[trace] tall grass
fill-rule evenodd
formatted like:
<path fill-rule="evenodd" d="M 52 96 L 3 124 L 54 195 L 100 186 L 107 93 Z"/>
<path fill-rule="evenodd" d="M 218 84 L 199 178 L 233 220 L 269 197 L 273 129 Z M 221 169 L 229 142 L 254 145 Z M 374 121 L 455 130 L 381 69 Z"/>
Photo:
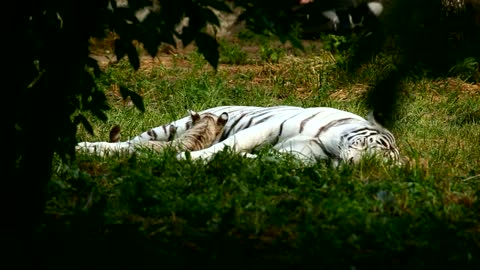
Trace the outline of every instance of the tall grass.
<path fill-rule="evenodd" d="M 38 244 L 47 239 L 49 248 L 38 252 L 44 266 L 54 267 L 61 263 L 80 268 L 91 266 L 132 268 L 161 267 L 190 268 L 195 267 L 224 268 L 304 268 L 311 267 L 331 269 L 427 269 L 450 267 L 461 269 L 474 269 L 480 265 L 480 105 L 479 87 L 454 78 L 444 78 L 433 81 L 427 80 L 416 83 L 407 82 L 400 113 L 393 130 L 402 153 L 410 161 L 403 168 L 389 167 L 372 159 L 366 159 L 356 166 L 345 166 L 335 169 L 322 162 L 312 166 L 305 166 L 287 155 L 280 155 L 267 149 L 260 150 L 258 159 L 245 159 L 226 149 L 209 162 L 197 161 L 177 161 L 174 153 L 168 150 L 163 153 L 105 158 L 82 155 L 72 164 L 56 163 L 54 176 L 47 190 L 48 202 L 44 227 L 39 228 Z M 182 65 L 166 61 L 135 72 L 124 62 L 106 68 L 105 76 L 98 81 L 107 93 L 112 106 L 107 123 L 93 119 L 94 137 L 81 129 L 78 134 L 79 141 L 106 141 L 111 126 L 118 123 L 123 129 L 123 139 L 187 115 L 187 109 L 199 110 L 222 105 L 257 105 L 331 106 L 363 115 L 367 113 L 364 93 L 381 65 L 364 67 L 361 73 L 349 78 L 335 68 L 335 57 L 320 51 L 313 55 L 292 56 L 285 53 L 278 63 L 262 62 L 245 65 L 221 65 L 216 73 L 197 55 L 187 55 Z M 143 95 L 147 111 L 141 114 L 127 101 L 122 101 L 116 85 L 125 85 Z"/>

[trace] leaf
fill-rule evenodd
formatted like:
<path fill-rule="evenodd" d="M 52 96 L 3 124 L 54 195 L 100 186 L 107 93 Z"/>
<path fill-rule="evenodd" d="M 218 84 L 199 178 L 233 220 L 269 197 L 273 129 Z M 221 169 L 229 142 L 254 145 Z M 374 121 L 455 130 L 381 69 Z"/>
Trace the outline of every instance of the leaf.
<path fill-rule="evenodd" d="M 116 8 L 115 13 L 114 12 L 115 16 L 116 17 L 120 19 L 121 18 L 123 22 L 129 21 L 134 24 L 138 24 L 139 22 L 138 18 L 135 15 L 136 10 L 131 8 L 125 7 L 118 7 L 120 8 Z"/>
<path fill-rule="evenodd" d="M 135 1 L 129 1 L 128 4 L 128 8 L 131 10 L 136 11 L 145 7 L 148 6 L 152 5 L 152 2 L 149 0 L 137 0 Z"/>
<path fill-rule="evenodd" d="M 104 121 L 104 122 L 108 120 L 108 118 L 104 111 L 99 109 L 92 109 L 91 111 L 93 115 L 102 121 Z"/>
<path fill-rule="evenodd" d="M 100 91 L 97 89 L 91 93 L 91 100 L 89 105 L 92 108 L 100 110 L 109 110 L 110 108 L 108 105 L 108 103 L 104 92 Z"/>
<path fill-rule="evenodd" d="M 111 8 L 115 10 L 116 8 L 117 10 L 117 1 L 115 0 L 109 0 L 109 4 L 113 7 Z"/>
<path fill-rule="evenodd" d="M 158 14 L 151 13 L 147 15 L 147 16 L 141 24 L 139 28 L 138 37 L 139 41 L 143 44 L 144 49 L 146 49 L 150 56 L 155 57 L 158 52 L 158 48 L 162 41 L 162 37 L 157 28 L 156 23 L 156 19 L 153 17 Z"/>
<path fill-rule="evenodd" d="M 143 41 L 143 46 L 146 50 L 150 56 L 155 57 L 158 53 L 160 42 L 159 40 L 150 39 Z"/>
<path fill-rule="evenodd" d="M 92 68 L 93 68 L 93 74 L 96 76 L 94 77 L 99 77 L 102 73 L 102 72 L 99 67 L 98 62 L 98 61 L 90 57 L 88 57 L 87 60 L 86 65 Z"/>
<path fill-rule="evenodd" d="M 216 39 L 212 37 L 205 33 L 200 33 L 196 36 L 195 40 L 199 51 L 205 58 L 211 66 L 215 69 L 217 69 L 219 58 L 219 51 L 218 49 L 219 45 Z"/>
<path fill-rule="evenodd" d="M 200 10 L 200 15 L 205 21 L 215 25 L 218 26 L 220 26 L 220 22 L 217 16 L 211 9 L 207 8 L 203 8 L 201 9 Z"/>
<path fill-rule="evenodd" d="M 115 42 L 115 54 L 117 58 L 117 61 L 121 60 L 127 53 L 127 45 L 124 40 L 120 39 L 116 39 Z"/>
<path fill-rule="evenodd" d="M 194 27 L 188 26 L 184 27 L 183 26 L 182 33 L 180 36 L 180 38 L 184 47 L 188 45 L 195 39 L 195 35 L 197 34 L 198 29 L 191 29 Z M 195 28 L 197 28 L 196 26 Z"/>
<path fill-rule="evenodd" d="M 135 45 L 134 47 L 131 43 L 127 49 L 127 53 L 129 61 L 132 66 L 135 70 L 138 70 L 140 66 L 140 62 L 137 50 L 136 51 Z"/>
<path fill-rule="evenodd" d="M 232 13 L 232 11 L 230 7 L 225 3 L 223 1 L 219 1 L 213 0 L 211 1 L 207 1 L 206 4 L 207 5 L 211 7 L 216 10 L 229 13 Z"/>
<path fill-rule="evenodd" d="M 73 120 L 74 125 L 78 125 L 80 122 L 83 125 L 89 134 L 94 135 L 93 129 L 91 125 L 84 115 L 80 114 L 76 116 L 75 115 L 74 122 Z"/>
<path fill-rule="evenodd" d="M 142 97 L 136 93 L 123 86 L 120 86 L 120 92 L 124 100 L 125 99 L 129 97 L 130 97 L 133 103 L 136 107 L 138 109 L 142 112 L 145 112 L 145 108 Z"/>

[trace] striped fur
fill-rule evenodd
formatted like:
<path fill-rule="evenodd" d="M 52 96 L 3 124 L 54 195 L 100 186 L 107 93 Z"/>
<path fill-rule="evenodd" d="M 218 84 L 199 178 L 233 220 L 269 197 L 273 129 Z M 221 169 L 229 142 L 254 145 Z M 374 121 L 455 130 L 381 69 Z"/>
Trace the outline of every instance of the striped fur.
<path fill-rule="evenodd" d="M 177 127 L 172 124 L 159 127 L 157 131 L 152 129 L 146 132 L 149 137 L 149 140 L 142 140 L 135 143 L 125 142 L 119 142 L 120 136 L 120 126 L 115 125 L 110 132 L 110 142 L 102 142 L 92 143 L 84 142 L 77 145 L 77 151 L 85 150 L 88 152 L 104 155 L 108 152 L 134 152 L 134 148 L 147 148 L 156 151 L 160 151 L 168 147 L 172 147 L 177 151 L 197 151 L 211 146 L 213 142 L 218 140 L 228 120 L 228 113 L 223 113 L 219 116 L 211 113 L 198 113 L 190 110 L 190 121 L 185 124 L 189 127 L 178 138 L 174 139 Z M 167 140 L 161 141 L 156 140 L 160 131 L 161 136 Z"/>
<path fill-rule="evenodd" d="M 306 108 L 290 106 L 263 107 L 241 106 L 222 106 L 208 109 L 199 113 L 212 113 L 216 115 L 228 113 L 229 119 L 222 133 L 212 146 L 200 150 L 190 152 L 191 159 L 208 159 L 227 146 L 236 152 L 245 154 L 250 157 L 255 157 L 250 153 L 261 146 L 269 145 L 280 152 L 289 153 L 306 162 L 314 162 L 320 159 L 328 159 L 338 165 L 340 161 L 357 163 L 365 153 L 377 154 L 390 160 L 399 161 L 400 157 L 394 136 L 387 130 L 378 124 L 373 118 L 366 119 L 352 113 L 328 107 L 318 107 Z M 151 139 L 154 133 L 156 140 L 165 141 L 169 138 L 165 132 L 165 126 L 160 126 L 143 133 L 129 141 L 118 143 L 125 145 L 140 143 Z M 177 134 L 184 134 L 191 126 L 188 116 L 168 124 L 175 125 Z M 181 159 L 187 157 L 183 151 L 177 156 Z"/>
<path fill-rule="evenodd" d="M 143 143 L 140 145 L 145 145 L 157 151 L 164 149 L 166 147 L 172 147 L 178 151 L 197 151 L 211 146 L 215 140 L 216 142 L 223 131 L 228 120 L 228 113 L 222 113 L 219 117 L 211 113 L 205 113 L 199 114 L 191 110 L 190 114 L 192 119 L 192 127 L 188 129 L 176 139 L 169 141 L 155 141 L 151 140 Z M 176 128 L 174 125 L 170 125 L 170 134 L 176 133 Z"/>

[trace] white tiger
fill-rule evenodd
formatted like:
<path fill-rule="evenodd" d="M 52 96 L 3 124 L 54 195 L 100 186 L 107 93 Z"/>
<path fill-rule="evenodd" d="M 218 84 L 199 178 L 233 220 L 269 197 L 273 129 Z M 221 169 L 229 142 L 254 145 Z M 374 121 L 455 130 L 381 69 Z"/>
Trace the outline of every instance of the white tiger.
<path fill-rule="evenodd" d="M 250 153 L 260 147 L 269 145 L 280 152 L 289 153 L 305 162 L 314 162 L 321 159 L 329 159 L 337 166 L 340 162 L 357 163 L 365 153 L 378 154 L 387 159 L 400 162 L 400 155 L 394 137 L 390 132 L 375 121 L 372 114 L 366 119 L 352 113 L 328 107 L 316 107 L 306 108 L 290 106 L 260 107 L 246 106 L 222 106 L 208 109 L 199 113 L 211 113 L 216 115 L 228 112 L 229 119 L 222 134 L 212 146 L 201 150 L 190 152 L 190 158 L 195 159 L 209 159 L 215 154 L 228 146 L 235 152 L 244 154 L 249 157 L 256 157 Z M 129 141 L 116 143 L 117 147 L 130 147 L 130 145 L 152 140 L 166 141 L 169 136 L 167 129 L 168 125 L 174 125 L 178 136 L 184 133 L 191 127 L 189 117 L 185 117 L 169 124 L 157 127 L 143 133 Z M 113 144 L 105 142 L 89 143 L 89 145 L 107 149 Z M 178 154 L 178 159 L 186 159 L 185 151 Z M 84 143 L 78 145 L 83 148 Z"/>
<path fill-rule="evenodd" d="M 228 113 L 223 113 L 219 116 L 209 113 L 198 113 L 194 111 L 189 111 L 191 120 L 186 123 L 187 129 L 175 139 L 174 138 L 177 133 L 177 127 L 173 124 L 161 126 L 160 134 L 164 140 L 157 140 L 157 132 L 153 129 L 147 132 L 151 139 L 147 140 L 135 141 L 135 143 L 125 142 L 119 144 L 120 134 L 120 126 L 116 125 L 110 130 L 110 142 L 103 142 L 89 143 L 87 142 L 79 143 L 76 148 L 77 151 L 86 151 L 92 153 L 96 153 L 103 156 L 109 153 L 134 153 L 135 149 L 146 148 L 156 151 L 160 151 L 168 147 L 172 147 L 177 151 L 195 151 L 203 149 L 210 146 L 218 140 L 223 131 L 228 120 Z"/>

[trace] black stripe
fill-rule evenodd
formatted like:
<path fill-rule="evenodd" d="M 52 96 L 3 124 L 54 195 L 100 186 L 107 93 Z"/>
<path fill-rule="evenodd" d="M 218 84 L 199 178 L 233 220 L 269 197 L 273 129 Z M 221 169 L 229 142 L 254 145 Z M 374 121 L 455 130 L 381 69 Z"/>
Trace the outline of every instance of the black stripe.
<path fill-rule="evenodd" d="M 257 121 L 255 124 L 259 124 L 264 122 L 271 118 L 272 116 L 273 118 L 273 115 L 269 115 L 271 116 L 268 116 Z"/>
<path fill-rule="evenodd" d="M 390 142 L 393 143 L 395 140 L 392 134 L 387 132 L 386 132 L 382 134 L 386 135 Z"/>
<path fill-rule="evenodd" d="M 150 140 L 156 140 L 157 138 L 158 137 L 156 132 L 152 129 L 151 128 L 148 132 L 147 130 L 147 134 L 151 137 Z"/>
<path fill-rule="evenodd" d="M 313 118 L 317 116 L 320 112 L 318 112 L 313 115 L 303 120 L 300 124 L 299 134 L 300 133 L 302 133 L 304 129 L 304 127 L 308 121 L 309 121 Z"/>
<path fill-rule="evenodd" d="M 337 125 L 343 124 L 346 122 L 353 120 L 357 120 L 358 119 L 350 118 L 341 118 L 343 119 L 334 120 L 330 122 L 326 125 L 320 128 L 317 133 L 315 137 L 320 137 L 318 136 L 322 135 L 320 134 L 325 132 L 332 127 L 333 127 Z"/>
<path fill-rule="evenodd" d="M 348 141 L 357 136 L 368 136 L 372 135 L 371 131 L 374 134 L 378 134 L 378 130 L 373 129 L 369 128 L 363 128 L 356 130 L 352 131 L 345 135 L 346 136 L 348 135 L 348 137 L 346 137 L 346 140 Z"/>
<path fill-rule="evenodd" d="M 230 134 L 234 128 L 247 113 L 243 113 L 243 114 L 229 127 L 228 132 L 227 132 L 226 128 L 224 132 L 222 135 L 221 140 L 225 140 L 224 139 L 229 137 Z"/>
<path fill-rule="evenodd" d="M 390 145 L 384 138 L 380 137 L 378 140 L 380 141 L 380 144 L 383 144 L 381 145 L 387 148 L 389 148 L 389 144 Z"/>
<path fill-rule="evenodd" d="M 274 141 L 273 145 L 276 145 L 278 142 L 283 131 L 283 127 L 284 123 L 300 114 L 304 112 L 300 112 L 286 119 L 280 124 L 279 133 L 277 135 L 275 142 Z"/>
<path fill-rule="evenodd" d="M 252 118 L 257 118 L 264 115 L 272 113 L 271 111 L 262 112 L 258 111 L 260 112 L 256 112 L 251 114 Z"/>
<path fill-rule="evenodd" d="M 288 119 L 284 121 L 283 121 L 280 126 L 279 131 L 279 133 L 277 134 L 277 138 L 276 136 L 274 143 L 273 141 L 273 145 L 276 145 L 279 141 L 279 139 L 283 131 L 283 126 L 284 124 Z"/>
<path fill-rule="evenodd" d="M 248 123 L 246 123 L 248 124 L 243 127 L 242 126 L 242 130 L 247 128 L 250 127 L 253 121 L 253 117 L 251 118 L 250 119 Z"/>
<path fill-rule="evenodd" d="M 317 140 L 313 140 L 311 141 L 318 145 L 321 149 L 326 155 L 329 159 L 337 158 L 333 154 L 329 152 L 323 143 L 319 138 L 317 142 Z"/>
<path fill-rule="evenodd" d="M 284 120 L 280 125 L 280 131 L 279 129 L 278 133 L 275 143 L 273 145 L 277 144 L 280 139 L 281 134 L 282 136 L 283 128 L 283 124 L 289 120 L 293 118 L 302 113 L 304 112 L 300 112 L 298 113 L 297 113 Z"/>

